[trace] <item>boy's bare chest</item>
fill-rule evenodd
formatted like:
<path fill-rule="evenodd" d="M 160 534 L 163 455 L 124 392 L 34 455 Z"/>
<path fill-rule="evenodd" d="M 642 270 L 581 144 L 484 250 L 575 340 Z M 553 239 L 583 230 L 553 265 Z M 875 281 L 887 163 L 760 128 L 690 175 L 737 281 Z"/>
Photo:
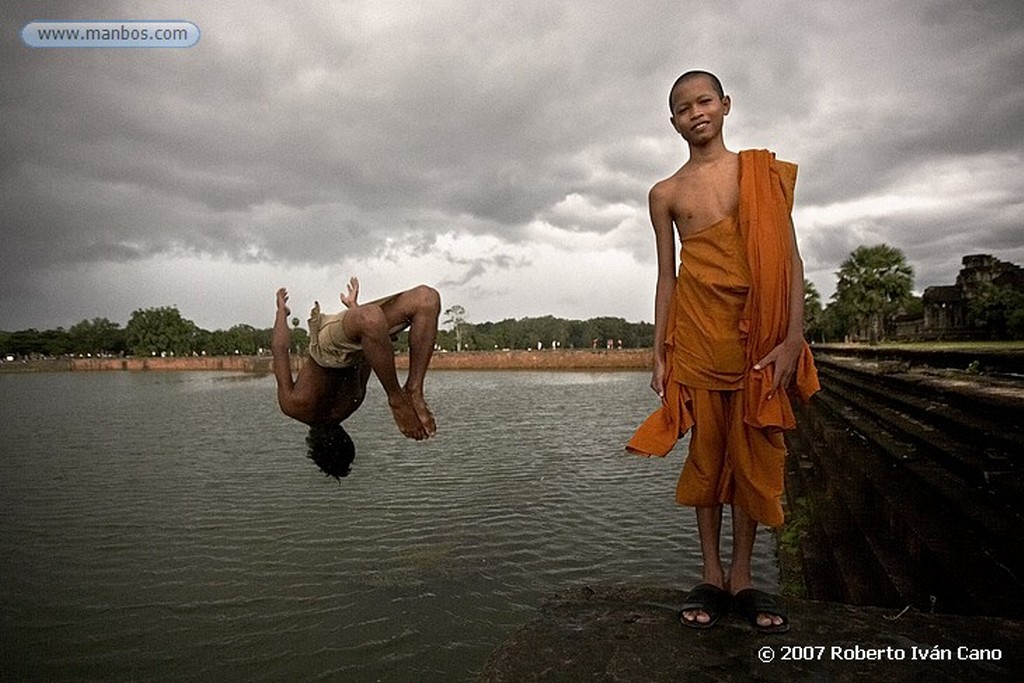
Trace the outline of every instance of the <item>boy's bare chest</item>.
<path fill-rule="evenodd" d="M 677 183 L 672 202 L 673 219 L 680 234 L 684 236 L 711 226 L 728 217 L 736 215 L 739 204 L 739 182 L 734 170 L 729 165 L 724 168 L 711 172 L 685 176 Z"/>
<path fill-rule="evenodd" d="M 313 422 L 326 421 L 334 422 L 344 420 L 360 406 L 365 395 L 365 383 L 360 381 L 360 374 L 357 366 L 341 369 L 320 367 L 308 357 L 296 381 L 296 391 L 306 397 L 307 421 Z"/>

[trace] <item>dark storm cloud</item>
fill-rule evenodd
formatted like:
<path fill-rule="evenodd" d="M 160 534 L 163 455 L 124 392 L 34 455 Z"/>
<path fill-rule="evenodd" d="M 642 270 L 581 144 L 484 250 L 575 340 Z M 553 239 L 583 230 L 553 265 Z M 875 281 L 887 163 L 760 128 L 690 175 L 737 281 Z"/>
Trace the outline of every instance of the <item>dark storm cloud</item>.
<path fill-rule="evenodd" d="M 895 5 L 870 3 L 862 19 L 872 23 L 873 31 L 838 33 L 828 46 L 817 82 L 817 110 L 810 119 L 810 133 L 820 142 L 806 149 L 802 162 L 812 172 L 804 175 L 802 201 L 828 203 L 884 190 L 906 177 L 927 177 L 931 164 L 954 156 L 971 157 L 1005 153 L 1024 154 L 1024 94 L 1018 86 L 1024 65 L 1024 25 L 1020 3 L 921 2 Z"/>
<path fill-rule="evenodd" d="M 581 28 L 569 10 L 543 6 L 520 18 L 511 7 L 475 10 L 453 5 L 445 20 L 429 15 L 404 19 L 413 32 L 379 30 L 323 16 L 314 8 L 281 9 L 259 4 L 220 11 L 183 6 L 204 30 L 199 46 L 189 51 L 35 51 L 8 43 L 3 47 L 15 69 L 5 83 L 4 127 L 5 191 L 13 198 L 4 219 L 33 257 L 7 263 L 9 273 L 22 264 L 130 257 L 180 251 L 326 262 L 339 254 L 328 246 L 345 240 L 345 254 L 375 253 L 397 229 L 389 217 L 441 210 L 460 223 L 454 227 L 471 231 L 501 226 L 504 238 L 515 240 L 525 221 L 566 195 L 565 187 L 586 185 L 589 170 L 571 156 L 586 141 L 619 125 L 604 113 L 583 127 L 575 119 L 602 103 L 611 84 L 589 89 L 576 100 L 564 97 L 565 83 L 580 79 L 591 44 L 580 55 L 562 54 Z M 89 16 L 126 17 L 133 13 L 114 3 L 89 6 Z M 23 6 L 4 25 L 17 25 L 37 14 Z M 270 206 L 283 223 L 261 221 Z M 381 46 L 380 37 L 402 40 Z"/>
<path fill-rule="evenodd" d="M 522 259 L 515 259 L 507 255 L 497 255 L 484 258 L 474 258 L 470 259 L 458 257 L 448 252 L 443 255 L 449 263 L 457 267 L 460 273 L 457 277 L 442 279 L 438 285 L 442 287 L 461 287 L 479 279 L 496 269 L 501 270 L 507 270 L 513 267 L 520 267 L 529 263 Z"/>
<path fill-rule="evenodd" d="M 799 225 L 805 260 L 821 271 L 832 269 L 865 239 L 891 243 L 923 263 L 917 271 L 942 276 L 952 252 L 1020 250 L 1020 182 L 1011 177 L 1024 156 L 1024 95 L 1018 85 L 1024 66 L 1024 5 L 1018 2 L 729 2 L 700 6 L 651 1 L 641 9 L 612 2 L 380 2 L 161 4 L 159 15 L 193 20 L 203 31 L 199 44 L 188 50 L 32 50 L 9 29 L 0 46 L 0 219 L 6 248 L 0 252 L 0 291 L 22 293 L 18 307 L 32 300 L 25 283 L 44 271 L 194 254 L 235 263 L 319 267 L 347 259 L 380 258 L 399 266 L 411 257 L 432 254 L 455 269 L 436 278 L 472 294 L 484 277 L 526 264 L 520 251 L 506 264 L 488 247 L 447 260 L 438 235 L 461 235 L 515 247 L 611 249 L 653 261 L 646 216 L 646 188 L 685 162 L 685 147 L 668 125 L 667 90 L 676 76 L 688 67 L 716 70 L 735 101 L 725 137 L 731 147 L 768 146 L 801 165 L 797 204 L 822 210 L 809 231 Z M 154 15 L 145 3 L 4 3 L 0 25 L 19 28 L 33 18 L 145 18 Z M 902 213 L 864 211 L 829 219 L 829 207 L 903 193 L 918 201 L 931 183 L 936 193 L 960 193 L 964 207 L 930 210 L 919 201 Z M 984 175 L 950 186 L 937 174 L 957 165 Z"/>

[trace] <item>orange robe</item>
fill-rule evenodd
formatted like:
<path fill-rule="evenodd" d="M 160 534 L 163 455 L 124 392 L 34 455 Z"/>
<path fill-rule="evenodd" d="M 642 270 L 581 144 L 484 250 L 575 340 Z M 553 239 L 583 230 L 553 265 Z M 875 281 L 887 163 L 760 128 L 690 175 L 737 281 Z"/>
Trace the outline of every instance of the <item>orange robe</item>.
<path fill-rule="evenodd" d="M 782 431 L 797 426 L 787 392 L 779 391 L 769 397 L 774 366 L 755 371 L 753 365 L 784 339 L 788 328 L 792 242 L 791 217 L 797 166 L 776 160 L 766 149 L 740 152 L 740 214 L 682 238 L 681 261 L 664 342 L 669 361 L 664 405 L 642 424 L 626 447 L 629 451 L 643 455 L 665 456 L 691 427 L 690 450 L 675 493 L 678 503 L 691 506 L 738 505 L 752 518 L 771 527 L 783 523 L 781 503 L 785 453 Z M 805 343 L 796 371 L 795 392 L 805 402 L 819 387 L 810 351 Z"/>

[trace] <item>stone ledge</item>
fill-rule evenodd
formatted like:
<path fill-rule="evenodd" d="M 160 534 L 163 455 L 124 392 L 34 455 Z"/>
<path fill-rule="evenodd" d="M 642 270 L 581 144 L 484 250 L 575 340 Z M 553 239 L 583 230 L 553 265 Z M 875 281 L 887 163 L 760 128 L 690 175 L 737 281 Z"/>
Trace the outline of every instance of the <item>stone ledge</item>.
<path fill-rule="evenodd" d="M 730 615 L 709 631 L 689 630 L 676 622 L 677 605 L 682 604 L 685 592 L 662 588 L 612 587 L 583 587 L 553 597 L 541 607 L 539 616 L 505 641 L 492 653 L 478 680 L 488 683 L 543 681 L 601 681 L 620 682 L 790 680 L 860 681 L 864 679 L 949 681 L 982 680 L 1019 680 L 1024 668 L 1024 622 L 987 617 L 933 615 L 910 611 L 900 615 L 897 610 L 785 599 L 793 629 L 784 635 L 759 635 L 742 619 Z M 781 661 L 784 646 L 825 646 L 818 661 Z M 848 657 L 872 649 L 904 654 L 905 660 L 840 659 L 831 653 L 836 646 Z M 974 661 L 958 659 L 959 647 L 1002 651 L 1000 661 Z M 912 658 L 925 652 L 951 655 L 946 662 Z M 758 660 L 758 651 L 768 645 L 776 658 L 768 664 Z"/>

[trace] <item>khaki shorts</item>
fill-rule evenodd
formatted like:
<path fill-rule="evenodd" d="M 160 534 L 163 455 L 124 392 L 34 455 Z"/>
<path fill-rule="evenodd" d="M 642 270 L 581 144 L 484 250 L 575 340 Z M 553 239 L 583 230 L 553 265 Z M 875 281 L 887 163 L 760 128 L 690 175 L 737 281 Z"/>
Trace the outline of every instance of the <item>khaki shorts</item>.
<path fill-rule="evenodd" d="M 318 365 L 327 368 L 345 368 L 359 365 L 362 361 L 362 348 L 359 342 L 349 339 L 344 331 L 343 320 L 349 309 L 345 309 L 336 314 L 322 314 L 318 303 L 312 309 L 308 320 L 309 330 L 309 354 Z M 395 299 L 399 294 L 394 294 L 362 305 L 383 305 Z M 389 334 L 393 337 L 409 326 L 408 320 L 389 330 Z"/>

